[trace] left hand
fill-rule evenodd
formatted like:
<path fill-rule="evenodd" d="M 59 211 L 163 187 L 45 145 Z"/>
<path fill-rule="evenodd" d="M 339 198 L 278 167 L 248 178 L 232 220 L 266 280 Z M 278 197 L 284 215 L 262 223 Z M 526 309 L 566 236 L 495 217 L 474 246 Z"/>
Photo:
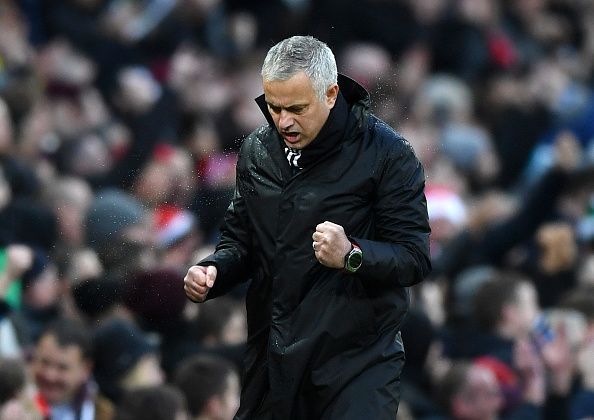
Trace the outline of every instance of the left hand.
<path fill-rule="evenodd" d="M 345 233 L 343 227 L 337 224 L 327 221 L 316 226 L 316 230 L 312 236 L 314 248 L 314 252 L 317 260 L 323 265 L 327 267 L 340 269 L 344 268 L 344 259 L 347 253 L 350 252 L 352 245 Z"/>

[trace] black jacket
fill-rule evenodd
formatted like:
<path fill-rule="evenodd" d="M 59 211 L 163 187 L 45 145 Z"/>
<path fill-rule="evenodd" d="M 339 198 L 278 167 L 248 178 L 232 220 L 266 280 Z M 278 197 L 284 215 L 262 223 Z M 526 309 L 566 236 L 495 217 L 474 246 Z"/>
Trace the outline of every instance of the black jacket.
<path fill-rule="evenodd" d="M 430 230 L 427 217 L 423 170 L 410 145 L 391 128 L 368 112 L 369 96 L 362 86 L 341 75 L 338 85 L 349 106 L 348 122 L 344 137 L 337 148 L 297 174 L 293 174 L 285 157 L 281 140 L 264 106 L 264 112 L 270 123 L 250 134 L 243 143 L 238 160 L 236 192 L 226 214 L 221 239 L 214 254 L 199 263 L 216 265 L 218 273 L 215 285 L 208 295 L 209 299 L 225 293 L 238 283 L 251 278 L 246 301 L 248 316 L 248 340 L 241 405 L 237 418 L 264 418 L 263 411 L 268 413 L 267 418 L 289 419 L 344 418 L 346 413 L 356 419 L 355 410 L 375 419 L 374 411 L 398 406 L 398 378 L 405 358 L 399 328 L 408 307 L 408 292 L 404 287 L 419 283 L 430 270 L 428 243 Z M 364 263 L 355 275 L 322 266 L 313 255 L 312 237 L 316 224 L 329 221 L 342 225 L 347 235 L 362 248 Z"/>

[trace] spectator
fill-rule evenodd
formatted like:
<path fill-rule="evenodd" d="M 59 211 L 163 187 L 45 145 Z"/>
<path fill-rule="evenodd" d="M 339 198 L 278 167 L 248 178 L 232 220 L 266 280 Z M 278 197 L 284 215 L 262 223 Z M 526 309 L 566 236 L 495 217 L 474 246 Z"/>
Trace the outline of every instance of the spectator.
<path fill-rule="evenodd" d="M 25 363 L 22 359 L 16 358 L 0 358 L 0 419 L 5 420 L 41 420 L 41 413 L 36 408 L 29 392 L 32 387 L 28 380 L 28 374 Z"/>
<path fill-rule="evenodd" d="M 503 414 L 504 398 L 496 373 L 479 360 L 474 362 L 459 362 L 454 364 L 438 384 L 436 390 L 436 395 L 448 417 L 456 420 L 507 419 L 537 420 L 542 418 L 538 404 L 525 403 L 517 408 L 510 414 Z M 535 399 L 541 403 L 544 395 L 544 390 L 536 385 L 536 391 L 531 391 L 536 394 Z"/>
<path fill-rule="evenodd" d="M 48 324 L 57 319 L 62 315 L 62 308 L 61 304 L 62 292 L 62 281 L 58 278 L 57 265 L 43 249 L 33 249 L 33 257 L 31 267 L 21 276 L 21 305 L 19 313 L 22 323 L 27 335 L 31 340 L 36 341 Z"/>
<path fill-rule="evenodd" d="M 193 355 L 205 353 L 221 356 L 233 362 L 238 370 L 243 366 L 243 359 L 247 337 L 245 311 L 237 301 L 229 297 L 224 297 L 218 302 L 207 302 L 201 307 L 196 316 L 178 324 L 178 328 L 164 331 L 162 345 L 163 356 L 162 363 L 169 376 L 173 374 L 180 361 Z"/>
<path fill-rule="evenodd" d="M 93 194 L 91 188 L 87 182 L 78 177 L 64 177 L 54 180 L 44 192 L 45 199 L 56 215 L 59 234 L 59 241 L 61 246 L 70 247 L 82 246 L 85 242 L 84 218 L 93 198 Z"/>
<path fill-rule="evenodd" d="M 114 420 L 189 420 L 186 405 L 185 397 L 180 390 L 170 385 L 155 385 L 135 389 L 126 393 L 118 406 Z"/>
<path fill-rule="evenodd" d="M 581 379 L 581 386 L 571 405 L 571 419 L 577 419 L 588 418 L 594 416 L 594 340 L 591 331 L 586 339 L 578 357 L 578 368 Z"/>
<path fill-rule="evenodd" d="M 131 194 L 122 189 L 111 189 L 99 190 L 90 205 L 85 216 L 85 224 L 86 242 L 91 248 L 95 249 L 106 271 L 106 275 L 111 278 L 118 279 L 124 278 L 128 272 L 143 268 L 155 261 L 155 257 L 151 247 L 154 242 L 149 215 L 145 207 Z"/>
<path fill-rule="evenodd" d="M 502 396 L 495 377 L 489 370 L 469 363 L 460 363 L 452 366 L 438 386 L 436 393 L 443 407 L 446 414 L 457 420 L 467 420 L 492 419 L 496 418 L 503 404 Z"/>
<path fill-rule="evenodd" d="M 178 367 L 174 376 L 174 382 L 182 391 L 186 397 L 191 418 L 195 420 L 201 419 L 206 420 L 232 420 L 239 406 L 239 376 L 233 365 L 224 359 L 211 356 L 193 356 L 183 361 Z"/>
<path fill-rule="evenodd" d="M 96 385 L 93 380 L 93 360 L 94 356 L 91 331 L 84 325 L 68 319 L 61 319 L 53 323 L 44 330 L 36 344 L 31 363 L 31 370 L 38 392 L 36 399 L 39 408 L 45 416 L 55 419 L 78 418 L 87 420 L 111 419 L 113 412 L 113 405 L 99 394 Z"/>
<path fill-rule="evenodd" d="M 478 332 L 472 333 L 464 343 L 458 342 L 452 355 L 456 358 L 471 358 L 486 355 L 494 356 L 509 366 L 513 366 L 513 348 L 516 340 L 528 338 L 539 312 L 537 297 L 533 285 L 526 279 L 510 273 L 495 274 L 494 278 L 486 281 L 478 288 L 473 299 L 473 308 L 471 317 Z"/>
<path fill-rule="evenodd" d="M 118 404 L 126 392 L 142 387 L 162 384 L 164 379 L 160 366 L 158 345 L 150 341 L 144 332 L 130 321 L 118 319 L 112 319 L 100 325 L 95 332 L 95 343 L 94 350 L 96 354 L 94 374 L 101 392 L 114 403 Z"/>
<path fill-rule="evenodd" d="M 11 245 L 0 251 L 0 259 L 2 268 L 0 274 L 0 356 L 7 357 L 19 357 L 23 355 L 23 347 L 29 344 L 28 337 L 19 325 L 18 320 L 16 323 L 14 318 L 20 315 L 19 311 L 12 310 L 20 305 L 19 295 L 20 289 L 19 279 L 23 273 L 30 269 L 33 262 L 33 252 L 31 248 L 23 245 Z"/>

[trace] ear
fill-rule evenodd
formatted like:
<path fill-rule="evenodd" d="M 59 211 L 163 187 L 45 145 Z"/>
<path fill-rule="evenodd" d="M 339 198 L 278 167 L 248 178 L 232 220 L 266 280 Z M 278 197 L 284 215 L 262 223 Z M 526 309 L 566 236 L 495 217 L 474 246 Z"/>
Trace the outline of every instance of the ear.
<path fill-rule="evenodd" d="M 326 103 L 329 108 L 333 108 L 336 102 L 337 97 L 339 90 L 339 85 L 335 83 L 329 87 L 326 93 Z"/>

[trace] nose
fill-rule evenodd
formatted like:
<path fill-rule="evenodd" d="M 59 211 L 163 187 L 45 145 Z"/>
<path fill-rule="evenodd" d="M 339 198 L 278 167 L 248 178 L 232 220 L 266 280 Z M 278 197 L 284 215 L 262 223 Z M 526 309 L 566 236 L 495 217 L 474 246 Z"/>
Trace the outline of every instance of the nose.
<path fill-rule="evenodd" d="M 52 366 L 46 366 L 42 373 L 43 377 L 43 378 L 46 382 L 51 383 L 55 383 L 59 380 L 60 376 L 59 370 Z"/>
<path fill-rule="evenodd" d="M 279 117 L 279 128 L 282 130 L 286 130 L 292 126 L 294 122 L 293 118 L 291 114 L 285 110 L 281 110 Z"/>

